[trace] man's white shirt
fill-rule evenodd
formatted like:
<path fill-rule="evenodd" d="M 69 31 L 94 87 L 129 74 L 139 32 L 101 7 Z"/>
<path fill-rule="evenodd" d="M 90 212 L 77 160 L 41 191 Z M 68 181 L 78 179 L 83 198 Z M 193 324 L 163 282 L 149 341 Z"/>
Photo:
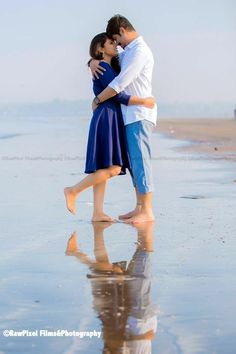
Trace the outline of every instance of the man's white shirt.
<path fill-rule="evenodd" d="M 131 96 L 136 96 L 143 98 L 152 96 L 152 84 L 151 84 L 154 61 L 152 53 L 150 49 L 140 35 L 126 46 L 123 52 L 119 53 L 120 64 L 121 66 L 121 71 L 117 77 L 108 85 L 118 93 L 122 91 Z M 130 105 L 126 106 L 122 104 L 121 105 L 122 112 L 125 125 L 133 123 L 144 119 L 156 124 L 157 114 L 157 108 L 156 106 L 152 109 L 147 108 L 140 105 Z"/>

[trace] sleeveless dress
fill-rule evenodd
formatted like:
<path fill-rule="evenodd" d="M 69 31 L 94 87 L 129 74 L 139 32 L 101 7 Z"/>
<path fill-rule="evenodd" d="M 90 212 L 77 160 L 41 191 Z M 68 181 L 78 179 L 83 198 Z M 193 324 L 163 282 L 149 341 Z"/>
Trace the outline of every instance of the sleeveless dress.
<path fill-rule="evenodd" d="M 126 174 L 126 168 L 131 172 L 129 158 L 127 150 L 127 146 L 125 134 L 125 129 L 120 104 L 128 105 L 128 103 L 130 96 L 125 94 L 126 93 L 122 92 L 100 104 L 93 114 L 90 124 L 87 146 L 86 160 L 85 165 L 85 173 L 89 174 L 101 169 L 107 168 L 114 165 L 121 166 L 121 174 Z M 96 96 L 100 94 L 117 75 L 117 73 L 108 63 L 101 61 L 99 64 L 107 70 L 101 76 L 99 73 L 99 78 L 93 80 L 93 91 Z"/>

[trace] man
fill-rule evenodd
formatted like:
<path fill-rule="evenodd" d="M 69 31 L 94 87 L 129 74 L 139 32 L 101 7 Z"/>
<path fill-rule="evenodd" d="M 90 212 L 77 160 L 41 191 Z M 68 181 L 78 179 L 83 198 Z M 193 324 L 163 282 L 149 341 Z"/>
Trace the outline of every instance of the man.
<path fill-rule="evenodd" d="M 125 127 L 127 140 L 128 150 L 130 156 L 133 182 L 136 192 L 137 203 L 135 209 L 129 213 L 120 216 L 120 219 L 124 219 L 129 223 L 137 223 L 155 220 L 152 208 L 153 185 L 153 181 L 151 161 L 150 140 L 152 130 L 156 123 L 156 106 L 152 109 L 139 106 L 127 106 L 121 105 Z M 110 37 L 112 37 L 124 50 L 120 55 L 121 72 L 93 101 L 93 109 L 96 109 L 97 105 L 123 91 L 127 94 L 142 97 L 148 97 L 152 95 L 151 81 L 154 62 L 152 53 L 150 49 L 128 20 L 124 17 L 120 15 L 114 15 L 108 22 L 106 31 Z M 92 61 L 89 66 L 96 77 L 96 72 L 101 73 L 102 68 L 96 62 Z"/>

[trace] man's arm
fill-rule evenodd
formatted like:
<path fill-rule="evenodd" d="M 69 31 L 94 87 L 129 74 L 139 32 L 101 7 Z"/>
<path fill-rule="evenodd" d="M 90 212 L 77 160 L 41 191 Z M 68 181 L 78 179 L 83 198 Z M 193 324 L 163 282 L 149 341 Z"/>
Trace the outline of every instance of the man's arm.
<path fill-rule="evenodd" d="M 121 71 L 118 76 L 114 78 L 114 79 L 109 85 L 109 87 L 116 91 L 118 93 L 122 91 L 135 80 L 140 73 L 144 67 L 147 61 L 147 58 L 146 53 L 139 49 L 136 49 L 135 53 L 128 53 L 125 57 L 122 67 Z"/>
<path fill-rule="evenodd" d="M 105 89 L 97 96 L 99 101 L 102 102 L 114 96 L 125 89 L 137 76 L 140 72 L 144 66 L 146 62 L 146 58 L 143 52 L 137 50 L 134 56 L 127 57 L 119 75 L 115 78 L 112 81 L 106 89 Z"/>
<path fill-rule="evenodd" d="M 99 94 L 99 95 L 95 97 L 95 98 L 92 103 L 92 108 L 93 112 L 98 106 L 100 102 L 101 103 L 118 94 L 117 93 L 117 92 L 108 86 Z M 97 104 L 94 100 L 97 99 L 98 99 L 99 103 Z"/>
<path fill-rule="evenodd" d="M 110 87 L 108 86 L 97 96 L 100 102 L 103 102 L 116 95 L 117 95 L 117 92 L 113 89 Z"/>
<path fill-rule="evenodd" d="M 129 101 L 130 96 L 125 94 L 126 93 L 121 93 L 117 94 L 113 89 L 109 88 L 109 83 L 113 80 L 115 76 L 114 72 L 108 63 L 101 62 L 100 65 L 105 71 L 104 73 L 99 75 L 100 85 L 105 89 L 95 98 L 98 100 L 98 104 L 105 101 L 110 98 L 114 97 L 114 98 L 117 102 L 122 103 L 127 105 Z M 94 111 L 97 107 L 96 103 L 93 101 L 92 107 Z"/>
<path fill-rule="evenodd" d="M 100 60 L 93 59 L 91 58 L 88 62 L 88 66 L 92 74 L 93 79 L 97 78 L 97 79 L 99 78 L 99 74 L 103 75 L 103 72 L 107 70 L 106 69 L 100 65 Z"/>

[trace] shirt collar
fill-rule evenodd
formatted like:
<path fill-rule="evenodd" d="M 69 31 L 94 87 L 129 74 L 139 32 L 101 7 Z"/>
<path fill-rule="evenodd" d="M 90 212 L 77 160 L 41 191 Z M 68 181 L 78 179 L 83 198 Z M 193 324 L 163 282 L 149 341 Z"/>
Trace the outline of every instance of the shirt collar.
<path fill-rule="evenodd" d="M 135 44 L 143 40 L 143 37 L 141 36 L 139 36 L 132 41 L 126 46 L 125 47 L 124 49 L 127 50 L 125 49 L 130 49 L 131 48 L 135 45 L 137 45 Z"/>

